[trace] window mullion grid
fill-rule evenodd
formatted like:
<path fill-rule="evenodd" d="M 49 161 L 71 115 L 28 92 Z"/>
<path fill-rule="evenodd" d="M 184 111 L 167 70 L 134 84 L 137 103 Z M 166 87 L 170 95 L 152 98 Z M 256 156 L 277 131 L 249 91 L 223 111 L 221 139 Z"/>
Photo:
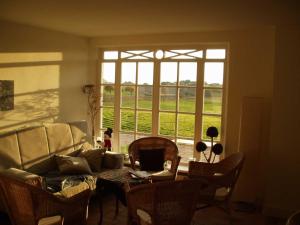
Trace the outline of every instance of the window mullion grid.
<path fill-rule="evenodd" d="M 159 132 L 159 128 L 160 120 L 159 116 L 160 92 L 160 65 L 161 67 L 160 61 L 155 59 L 154 62 L 153 86 L 152 97 L 152 132 L 153 136 L 158 136 Z"/>
<path fill-rule="evenodd" d="M 222 106 L 221 114 L 222 112 L 221 121 L 221 132 L 220 141 L 225 140 L 226 132 L 225 133 L 226 122 L 226 118 L 225 120 L 226 114 L 226 107 L 224 107 L 228 104 L 226 104 L 227 100 L 227 93 L 225 93 L 227 90 L 227 88 L 224 89 L 224 87 L 227 87 L 227 62 L 228 56 L 227 58 L 228 53 L 226 50 L 226 59 L 222 62 L 224 63 L 223 70 L 223 78 L 222 95 L 222 101 L 221 108 Z M 224 148 L 224 154 L 221 155 L 221 159 L 225 156 L 226 152 L 225 152 L 226 150 L 225 143 L 222 143 L 222 144 Z"/>
<path fill-rule="evenodd" d="M 195 146 L 197 142 L 201 140 L 202 124 L 203 101 L 203 95 L 204 75 L 204 61 L 202 60 L 198 60 L 197 63 L 197 76 L 196 95 L 196 100 L 195 119 L 195 123 L 194 134 L 195 132 L 194 139 L 194 145 Z M 194 152 L 193 156 L 198 160 L 200 160 L 200 154 L 197 154 L 194 146 L 194 151 Z"/>
<path fill-rule="evenodd" d="M 177 62 L 177 75 L 176 90 L 176 104 L 175 119 L 175 136 L 174 140 L 176 144 L 177 143 L 178 129 L 178 117 L 179 105 L 178 103 L 179 101 L 178 97 L 179 99 L 179 87 L 178 89 L 179 83 L 179 68 L 180 70 L 179 66 L 180 64 L 181 63 Z"/>
<path fill-rule="evenodd" d="M 114 140 L 113 144 L 115 148 L 113 149 L 118 149 L 118 152 L 121 148 L 120 147 L 120 137 L 121 119 L 121 115 L 120 111 L 121 107 L 121 61 L 119 60 L 116 61 L 115 78 L 115 96 L 114 115 L 115 119 L 114 128 Z"/>
<path fill-rule="evenodd" d="M 138 62 L 136 62 L 136 75 L 135 90 L 135 100 L 134 117 L 135 121 L 134 132 L 134 141 L 136 138 L 137 126 L 138 124 L 137 125 L 138 119 L 137 107 L 138 99 L 138 84 L 137 86 L 138 80 L 138 72 L 139 74 L 138 67 Z"/>

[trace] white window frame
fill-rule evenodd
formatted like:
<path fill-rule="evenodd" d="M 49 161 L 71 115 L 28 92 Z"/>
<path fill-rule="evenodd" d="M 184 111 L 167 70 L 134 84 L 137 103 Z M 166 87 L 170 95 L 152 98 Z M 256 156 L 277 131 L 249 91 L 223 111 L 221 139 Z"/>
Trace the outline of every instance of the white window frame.
<path fill-rule="evenodd" d="M 153 58 L 150 62 L 154 62 L 154 74 L 152 99 L 153 103 L 152 112 L 152 136 L 164 136 L 159 134 L 159 105 L 160 97 L 159 93 L 160 83 L 160 62 L 197 62 L 197 78 L 196 93 L 195 120 L 193 157 L 200 161 L 200 154 L 196 152 L 195 147 L 196 143 L 202 140 L 201 136 L 202 126 L 202 116 L 208 114 L 203 112 L 204 78 L 204 62 L 223 62 L 224 66 L 223 71 L 222 102 L 222 111 L 220 115 L 221 119 L 221 130 L 220 143 L 222 143 L 225 151 L 224 143 L 226 132 L 227 92 L 227 86 L 228 74 L 227 72 L 229 56 L 229 48 L 227 44 L 210 44 L 206 45 L 197 45 L 171 46 L 165 47 L 157 46 L 153 48 L 145 47 L 128 47 L 124 48 L 116 47 L 99 48 L 99 59 L 98 70 L 96 80 L 96 85 L 101 85 L 101 66 L 103 62 L 114 62 L 116 66 L 115 69 L 115 85 L 114 124 L 114 130 L 112 143 L 114 152 L 119 150 L 119 137 L 120 131 L 123 133 L 128 133 L 120 130 L 121 122 L 121 75 L 121 62 L 149 62 L 149 60 L 143 60 L 141 59 L 137 60 L 121 59 L 121 51 L 147 50 L 156 52 L 158 50 L 183 49 L 192 49 L 203 50 L 203 57 L 198 59 L 160 59 Z M 225 59 L 206 59 L 206 49 L 225 49 L 226 52 Z M 118 51 L 118 60 L 104 60 L 103 55 L 104 51 Z M 105 128 L 100 129 L 102 116 L 99 113 L 98 118 L 99 124 L 96 124 L 101 137 Z M 134 139 L 138 133 L 136 128 L 134 132 L 130 132 L 130 134 L 134 134 Z M 175 111 L 176 119 L 179 112 L 178 112 L 178 106 Z M 177 132 L 176 132 L 174 141 L 177 142 Z M 136 79 L 135 89 L 138 85 L 138 81 Z M 135 103 L 137 103 L 137 94 L 135 97 Z M 135 114 L 137 111 L 137 105 L 135 105 Z M 172 87 L 179 87 L 177 81 L 177 85 Z M 139 74 L 137 70 L 135 74 Z M 175 122 L 177 126 L 177 118 Z M 179 101 L 177 95 L 177 102 Z"/>

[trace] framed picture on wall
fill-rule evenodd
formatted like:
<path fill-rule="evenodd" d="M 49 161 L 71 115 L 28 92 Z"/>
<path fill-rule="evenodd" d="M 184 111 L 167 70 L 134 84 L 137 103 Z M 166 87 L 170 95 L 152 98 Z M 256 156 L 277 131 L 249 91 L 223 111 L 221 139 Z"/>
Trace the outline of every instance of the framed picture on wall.
<path fill-rule="evenodd" d="M 13 110 L 14 108 L 14 81 L 12 80 L 0 80 L 0 111 L 6 111 Z"/>

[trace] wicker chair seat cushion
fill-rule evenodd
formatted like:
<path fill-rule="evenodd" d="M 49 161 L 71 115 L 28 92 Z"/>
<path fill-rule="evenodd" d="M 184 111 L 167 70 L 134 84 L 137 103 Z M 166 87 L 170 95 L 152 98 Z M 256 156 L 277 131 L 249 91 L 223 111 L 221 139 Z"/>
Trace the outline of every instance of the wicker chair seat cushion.
<path fill-rule="evenodd" d="M 62 220 L 61 216 L 51 216 L 53 217 L 48 217 L 40 219 L 38 223 L 38 225 L 60 225 L 62 224 Z"/>

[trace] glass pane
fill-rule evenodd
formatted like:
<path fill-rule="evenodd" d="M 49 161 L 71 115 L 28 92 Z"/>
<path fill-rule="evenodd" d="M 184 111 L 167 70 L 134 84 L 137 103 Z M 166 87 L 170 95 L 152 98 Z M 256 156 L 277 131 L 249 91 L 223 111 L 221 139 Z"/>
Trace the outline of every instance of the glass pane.
<path fill-rule="evenodd" d="M 194 142 L 195 141 L 191 140 L 178 139 L 176 145 L 177 143 L 178 151 L 179 149 L 179 154 L 181 157 L 180 163 L 187 163 L 193 158 L 194 146 Z"/>
<path fill-rule="evenodd" d="M 222 90 L 218 89 L 205 89 L 204 92 L 204 104 L 203 109 L 204 113 L 210 113 L 221 114 L 222 112 Z"/>
<path fill-rule="evenodd" d="M 138 86 L 138 108 L 148 109 L 152 109 L 152 93 L 153 87 L 151 86 Z"/>
<path fill-rule="evenodd" d="M 194 113 L 195 111 L 196 93 L 196 88 L 179 88 L 179 111 L 184 112 L 189 112 Z"/>
<path fill-rule="evenodd" d="M 134 136 L 131 134 L 126 134 L 120 133 L 120 152 L 126 154 L 128 154 L 128 147 L 130 144 L 131 143 L 134 141 Z"/>
<path fill-rule="evenodd" d="M 114 109 L 112 108 L 102 108 L 102 123 L 101 128 L 105 129 L 109 127 L 112 128 L 114 127 Z"/>
<path fill-rule="evenodd" d="M 102 76 L 101 83 L 104 84 L 114 84 L 115 82 L 115 63 L 102 63 L 102 74 L 101 78 Z"/>
<path fill-rule="evenodd" d="M 121 52 L 121 58 L 126 58 L 132 56 L 134 55 L 126 52 Z"/>
<path fill-rule="evenodd" d="M 148 52 L 148 50 L 133 50 L 131 51 L 127 51 L 130 53 L 136 54 L 140 54 Z"/>
<path fill-rule="evenodd" d="M 118 51 L 105 51 L 104 54 L 104 59 L 108 60 L 109 59 L 118 59 Z"/>
<path fill-rule="evenodd" d="M 159 115 L 160 126 L 159 127 L 159 134 L 164 135 L 174 136 L 175 134 L 175 113 L 162 113 L 162 111 Z"/>
<path fill-rule="evenodd" d="M 179 85 L 194 86 L 196 86 L 197 72 L 197 63 L 193 62 L 183 62 L 179 64 Z"/>
<path fill-rule="evenodd" d="M 193 138 L 194 137 L 194 133 L 195 117 L 194 115 L 186 114 L 178 114 L 178 136 L 183 137 L 189 137 Z"/>
<path fill-rule="evenodd" d="M 142 55 L 147 57 L 152 58 L 154 57 L 154 53 L 152 51 L 147 53 L 142 54 Z"/>
<path fill-rule="evenodd" d="M 100 105 L 105 106 L 114 106 L 114 102 L 115 92 L 114 87 L 115 89 L 114 85 L 106 85 L 102 86 L 102 95 L 101 100 L 102 98 L 102 104 Z"/>
<path fill-rule="evenodd" d="M 205 63 L 204 74 L 204 84 L 205 86 L 214 87 L 222 87 L 223 83 L 223 75 L 224 63 L 220 62 L 207 62 Z"/>
<path fill-rule="evenodd" d="M 136 63 L 130 63 L 124 62 L 122 63 L 121 80 L 122 84 L 135 84 L 136 82 Z"/>
<path fill-rule="evenodd" d="M 206 54 L 206 58 L 209 59 L 225 59 L 225 53 L 226 53 L 225 49 L 207 49 Z"/>
<path fill-rule="evenodd" d="M 138 134 L 136 135 L 136 139 L 139 139 L 145 137 L 150 137 L 152 135 L 148 135 Z"/>
<path fill-rule="evenodd" d="M 177 62 L 163 62 L 161 63 L 160 76 L 160 81 L 161 85 L 176 85 L 177 81 Z"/>
<path fill-rule="evenodd" d="M 124 131 L 134 131 L 135 129 L 135 115 L 133 110 L 121 110 L 121 130 Z"/>
<path fill-rule="evenodd" d="M 176 56 L 179 54 L 177 53 L 167 51 L 165 51 L 165 58 Z"/>
<path fill-rule="evenodd" d="M 175 111 L 176 109 L 176 93 L 177 89 L 172 87 L 161 87 L 160 90 L 160 110 L 170 110 Z"/>
<path fill-rule="evenodd" d="M 202 122 L 202 139 L 206 140 L 210 140 L 210 137 L 206 136 L 206 132 L 208 127 L 213 126 L 217 128 L 219 134 L 217 138 L 214 138 L 215 141 L 219 141 L 220 140 L 221 128 L 221 117 L 219 116 L 213 116 L 203 115 Z"/>
<path fill-rule="evenodd" d="M 138 118 L 137 123 L 137 130 L 138 132 L 147 133 L 152 133 L 152 112 L 138 111 L 137 114 Z"/>
<path fill-rule="evenodd" d="M 179 49 L 181 50 L 172 50 L 170 51 L 178 53 L 183 54 L 195 51 L 195 49 L 183 49 L 185 50 Z"/>
<path fill-rule="evenodd" d="M 193 53 L 188 53 L 188 55 L 199 58 L 202 58 L 203 56 L 203 51 L 201 50 L 202 51 L 191 52 Z"/>
<path fill-rule="evenodd" d="M 138 63 L 138 84 L 143 85 L 152 85 L 153 83 L 153 63 L 151 62 L 142 62 Z"/>
<path fill-rule="evenodd" d="M 127 58 L 132 60 L 135 59 L 147 59 L 147 57 L 141 56 L 137 55 L 139 56 L 134 56 Z"/>
<path fill-rule="evenodd" d="M 135 86 L 122 86 L 121 91 L 121 107 L 125 107 L 134 108 L 135 106 Z"/>

